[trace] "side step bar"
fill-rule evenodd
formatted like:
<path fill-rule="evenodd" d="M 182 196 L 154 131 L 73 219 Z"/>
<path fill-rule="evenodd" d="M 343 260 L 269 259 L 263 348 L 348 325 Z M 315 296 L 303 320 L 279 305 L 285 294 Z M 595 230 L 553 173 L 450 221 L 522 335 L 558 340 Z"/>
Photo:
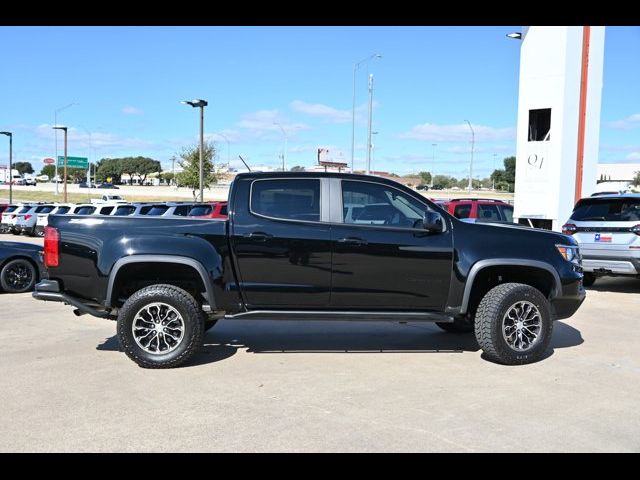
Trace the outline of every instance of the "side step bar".
<path fill-rule="evenodd" d="M 322 320 L 351 321 L 370 321 L 374 320 L 383 321 L 425 321 L 451 323 L 454 321 L 454 317 L 443 313 L 419 312 L 391 312 L 369 311 L 309 311 L 303 310 L 299 311 L 287 310 L 255 310 L 229 315 L 224 315 L 223 319 L 245 319 L 268 320 Z"/>

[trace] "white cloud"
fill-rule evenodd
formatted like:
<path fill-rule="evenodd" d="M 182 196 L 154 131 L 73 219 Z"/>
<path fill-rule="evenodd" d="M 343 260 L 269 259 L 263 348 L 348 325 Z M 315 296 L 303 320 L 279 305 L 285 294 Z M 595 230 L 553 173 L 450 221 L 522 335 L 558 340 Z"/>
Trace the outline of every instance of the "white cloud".
<path fill-rule="evenodd" d="M 273 110 L 261 110 L 251 113 L 243 115 L 241 119 L 236 125 L 240 129 L 243 140 L 250 140 L 271 138 L 275 139 L 278 135 L 281 136 L 281 127 L 289 137 L 294 136 L 298 131 L 309 130 L 309 126 L 303 123 L 290 121 L 282 115 L 275 109 Z"/>
<path fill-rule="evenodd" d="M 117 134 L 102 132 L 88 132 L 84 130 L 73 127 L 69 127 L 68 132 L 69 143 L 73 142 L 73 148 L 80 148 L 84 149 L 90 147 L 98 149 L 115 149 L 119 150 L 126 149 L 137 149 L 141 150 L 158 148 L 156 143 L 133 137 L 124 137 Z M 55 133 L 50 124 L 41 124 L 36 129 L 36 134 L 41 138 L 53 141 Z M 61 140 L 63 137 L 60 133 L 58 136 L 59 149 L 61 144 Z"/>
<path fill-rule="evenodd" d="M 636 151 L 638 152 L 633 152 L 629 154 L 625 157 L 625 160 L 630 161 L 640 161 L 640 151 Z"/>
<path fill-rule="evenodd" d="M 628 130 L 633 128 L 640 127 L 640 113 L 636 113 L 631 115 L 624 119 L 613 121 L 608 123 L 609 127 L 615 129 Z"/>
<path fill-rule="evenodd" d="M 471 141 L 471 132 L 468 125 L 464 123 L 452 125 L 441 125 L 426 123 L 414 126 L 410 131 L 396 135 L 399 138 L 423 141 L 446 142 Z M 475 142 L 482 142 L 515 139 L 516 131 L 514 127 L 498 128 L 480 125 L 472 125 L 475 132 Z"/>
<path fill-rule="evenodd" d="M 140 109 L 129 105 L 122 108 L 122 113 L 129 115 L 142 115 L 144 112 Z"/>
<path fill-rule="evenodd" d="M 307 115 L 324 119 L 336 123 L 344 123 L 350 121 L 352 113 L 347 110 L 341 110 L 319 103 L 312 104 L 299 100 L 295 100 L 289 104 L 291 109 L 297 112 L 303 113 Z"/>

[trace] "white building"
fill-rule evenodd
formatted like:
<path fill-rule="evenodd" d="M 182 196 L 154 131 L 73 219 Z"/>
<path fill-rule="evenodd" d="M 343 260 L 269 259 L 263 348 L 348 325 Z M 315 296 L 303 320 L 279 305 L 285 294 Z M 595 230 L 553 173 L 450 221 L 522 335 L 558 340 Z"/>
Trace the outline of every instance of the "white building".
<path fill-rule="evenodd" d="M 603 77 L 604 27 L 558 26 L 532 26 L 523 28 L 521 48 L 517 132 L 516 175 L 514 217 L 531 219 L 535 226 L 559 230 L 570 214 L 577 198 L 588 196 L 594 191 L 597 178 L 601 98 Z"/>
<path fill-rule="evenodd" d="M 640 170 L 640 163 L 619 163 L 615 164 L 597 164 L 597 180 L 601 179 L 615 181 L 632 181 Z"/>

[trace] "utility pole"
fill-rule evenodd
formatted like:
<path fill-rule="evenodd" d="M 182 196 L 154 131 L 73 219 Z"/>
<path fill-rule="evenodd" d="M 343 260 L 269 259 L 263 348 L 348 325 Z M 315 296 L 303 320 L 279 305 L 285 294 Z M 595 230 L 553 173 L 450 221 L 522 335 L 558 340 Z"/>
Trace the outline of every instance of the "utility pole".
<path fill-rule="evenodd" d="M 369 91 L 369 98 L 368 121 L 368 131 L 367 154 L 367 161 L 366 174 L 370 176 L 371 160 L 371 154 L 372 132 L 372 112 L 373 90 L 373 74 L 370 74 L 369 77 L 368 87 Z"/>
<path fill-rule="evenodd" d="M 471 124 L 468 120 L 465 120 L 471 130 L 472 135 L 471 146 L 471 156 L 469 170 L 469 176 L 468 189 L 470 193 L 472 190 L 472 182 L 473 164 L 474 146 L 475 138 L 475 134 L 473 128 Z"/>

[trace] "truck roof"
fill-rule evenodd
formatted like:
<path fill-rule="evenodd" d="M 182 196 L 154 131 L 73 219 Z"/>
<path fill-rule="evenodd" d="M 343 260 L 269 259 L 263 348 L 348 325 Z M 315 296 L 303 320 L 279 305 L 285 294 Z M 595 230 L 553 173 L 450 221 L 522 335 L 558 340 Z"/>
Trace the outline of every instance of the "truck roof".
<path fill-rule="evenodd" d="M 244 179 L 250 179 L 271 178 L 275 179 L 280 178 L 338 178 L 365 181 L 372 181 L 389 184 L 395 186 L 401 185 L 402 187 L 409 188 L 392 178 L 384 177 L 362 174 L 330 172 L 245 172 L 237 175 L 235 178 L 239 180 Z"/>

